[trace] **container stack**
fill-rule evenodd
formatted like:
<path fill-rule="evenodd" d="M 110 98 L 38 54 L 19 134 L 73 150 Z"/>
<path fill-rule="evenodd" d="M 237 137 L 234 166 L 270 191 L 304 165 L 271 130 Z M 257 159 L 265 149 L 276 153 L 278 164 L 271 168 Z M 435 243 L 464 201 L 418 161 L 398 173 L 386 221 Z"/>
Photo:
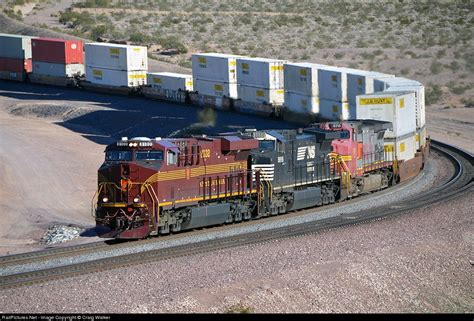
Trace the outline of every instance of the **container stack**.
<path fill-rule="evenodd" d="M 416 143 L 417 149 L 424 147 L 426 143 L 426 135 L 425 112 L 425 92 L 424 87 L 421 83 L 417 81 L 399 77 L 393 77 L 395 78 L 383 79 L 379 81 L 380 84 L 386 92 L 407 91 L 413 92 L 415 96 L 415 106 L 416 128 Z"/>
<path fill-rule="evenodd" d="M 349 112 L 348 119 L 357 119 L 356 115 L 357 97 L 358 95 L 369 94 L 376 92 L 380 92 L 386 89 L 382 80 L 389 78 L 394 78 L 394 75 L 376 72 L 360 70 L 356 69 L 348 68 L 340 68 L 345 71 L 347 76 L 347 98 L 349 106 Z"/>
<path fill-rule="evenodd" d="M 200 53 L 192 55 L 192 68 L 194 88 L 201 95 L 213 97 L 222 97 L 237 98 L 236 58 L 243 56 L 215 53 Z"/>
<path fill-rule="evenodd" d="M 159 72 L 155 73 L 147 73 L 147 87 L 143 87 L 143 93 L 150 98 L 164 98 L 184 102 L 186 98 L 186 92 L 193 92 L 193 79 L 192 75 L 167 72 Z"/>
<path fill-rule="evenodd" d="M 329 120 L 349 120 L 349 108 L 347 92 L 347 74 L 344 68 L 335 67 L 317 64 L 318 72 L 320 115 L 323 118 Z"/>
<path fill-rule="evenodd" d="M 135 46 L 105 43 L 90 43 L 85 45 L 86 69 L 86 80 L 92 84 L 107 87 L 135 87 L 146 84 L 148 64 L 147 55 L 147 48 L 143 46 Z"/>
<path fill-rule="evenodd" d="M 237 61 L 237 70 L 238 96 L 242 101 L 257 104 L 270 104 L 275 106 L 279 106 L 283 105 L 284 99 L 284 77 L 283 66 L 287 61 L 273 59 L 261 58 L 239 58 Z"/>
<path fill-rule="evenodd" d="M 309 63 L 288 63 L 284 65 L 284 104 L 287 110 L 297 114 L 306 115 L 319 115 L 319 95 L 318 72 L 317 65 Z"/>
<path fill-rule="evenodd" d="M 385 150 L 387 153 L 386 160 L 393 160 L 393 156 L 400 160 L 408 160 L 413 158 L 417 149 L 415 141 L 416 129 L 416 121 L 413 117 L 415 110 L 415 93 L 412 91 L 395 91 L 391 92 L 382 92 L 365 95 L 358 95 L 356 111 L 358 119 L 371 119 L 392 122 L 393 129 L 385 131 Z"/>
<path fill-rule="evenodd" d="M 0 79 L 6 79 L 10 80 L 23 81 L 26 73 L 30 73 L 32 70 L 32 59 L 31 41 L 32 37 L 19 35 L 4 34 L 0 34 Z"/>
<path fill-rule="evenodd" d="M 70 78 L 76 75 L 81 77 L 84 73 L 84 65 L 83 42 L 78 40 L 69 40 L 49 38 L 37 38 L 32 40 L 32 53 L 33 67 L 32 74 L 36 80 L 45 80 L 45 84 L 50 82 L 48 81 L 56 79 L 60 81 Z"/>

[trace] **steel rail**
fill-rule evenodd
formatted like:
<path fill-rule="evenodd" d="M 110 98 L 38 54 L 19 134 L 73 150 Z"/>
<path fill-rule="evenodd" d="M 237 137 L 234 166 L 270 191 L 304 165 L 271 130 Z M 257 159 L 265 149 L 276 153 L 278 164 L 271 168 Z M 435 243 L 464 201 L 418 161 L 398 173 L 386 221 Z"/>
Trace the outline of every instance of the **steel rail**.
<path fill-rule="evenodd" d="M 441 186 L 426 192 L 404 200 L 400 202 L 353 213 L 346 213 L 339 216 L 321 220 L 262 231 L 244 234 L 161 249 L 107 258 L 81 263 L 42 270 L 9 275 L 0 278 L 0 289 L 4 289 L 22 286 L 91 273 L 169 259 L 231 248 L 245 245 L 260 244 L 274 240 L 311 234 L 317 232 L 390 218 L 424 207 L 453 199 L 470 191 L 474 185 L 473 176 L 473 156 L 469 153 L 440 142 L 432 141 L 432 148 L 446 156 L 453 164 L 455 168 L 455 173 L 448 181 Z"/>

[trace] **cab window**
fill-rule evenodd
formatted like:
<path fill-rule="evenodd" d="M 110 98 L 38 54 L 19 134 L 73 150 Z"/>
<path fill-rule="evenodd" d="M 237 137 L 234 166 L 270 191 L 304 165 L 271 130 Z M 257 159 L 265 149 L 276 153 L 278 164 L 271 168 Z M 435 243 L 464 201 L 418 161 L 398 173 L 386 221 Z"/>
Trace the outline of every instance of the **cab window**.
<path fill-rule="evenodd" d="M 153 160 L 162 161 L 163 159 L 163 152 L 161 151 L 155 151 L 149 150 L 151 151 L 137 151 L 135 157 L 136 155 L 136 160 Z"/>
<path fill-rule="evenodd" d="M 269 140 L 260 140 L 259 143 L 259 149 L 262 150 L 273 151 L 275 149 L 274 142 L 275 141 Z"/>
<path fill-rule="evenodd" d="M 168 151 L 167 154 L 167 164 L 169 165 L 176 164 L 177 162 L 177 158 L 175 153 L 171 151 Z"/>
<path fill-rule="evenodd" d="M 132 159 L 132 152 L 130 151 L 126 151 L 112 150 L 106 152 L 105 160 L 108 161 L 131 161 Z"/>

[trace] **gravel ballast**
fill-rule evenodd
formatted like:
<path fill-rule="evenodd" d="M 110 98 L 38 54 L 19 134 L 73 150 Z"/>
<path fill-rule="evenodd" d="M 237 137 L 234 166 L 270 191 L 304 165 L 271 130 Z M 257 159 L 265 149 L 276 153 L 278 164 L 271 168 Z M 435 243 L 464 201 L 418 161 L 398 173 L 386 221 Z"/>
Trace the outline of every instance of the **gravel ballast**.
<path fill-rule="evenodd" d="M 472 312 L 474 308 L 472 300 L 472 248 L 474 236 L 472 230 L 472 192 L 450 203 L 434 205 L 386 220 L 331 230 L 317 234 L 168 260 L 56 281 L 44 284 L 2 291 L 0 295 L 0 313 L 51 313 L 67 312 L 71 313 L 190 312 L 224 312 L 231 307 L 239 304 L 256 312 Z"/>

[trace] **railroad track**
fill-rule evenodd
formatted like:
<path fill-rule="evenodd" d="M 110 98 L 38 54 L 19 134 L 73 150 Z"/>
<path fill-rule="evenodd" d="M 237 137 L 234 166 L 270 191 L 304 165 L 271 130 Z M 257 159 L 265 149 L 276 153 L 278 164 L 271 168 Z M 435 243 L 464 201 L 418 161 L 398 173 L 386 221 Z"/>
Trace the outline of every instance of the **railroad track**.
<path fill-rule="evenodd" d="M 440 202 L 446 202 L 470 191 L 474 184 L 473 156 L 468 153 L 457 148 L 437 141 L 432 141 L 432 149 L 445 156 L 452 162 L 455 169 L 454 175 L 444 184 L 427 192 L 417 195 L 410 199 L 405 199 L 401 202 L 354 213 L 349 213 L 326 219 L 296 225 L 205 241 L 143 252 L 104 258 L 92 261 L 29 272 L 8 275 L 0 277 L 0 289 L 4 289 L 16 287 L 69 277 L 163 260 L 213 251 L 226 249 L 238 246 L 262 243 L 278 239 L 305 235 L 330 229 L 369 222 L 399 215 L 403 213 Z M 43 251 L 0 258 L 0 267 L 19 264 L 33 260 L 38 260 L 96 251 L 112 247 L 104 242 L 100 242 L 72 247 Z M 139 245 L 144 242 L 151 242 L 150 239 L 132 243 Z M 127 246 L 123 243 L 113 245 L 114 249 L 118 246 Z"/>

